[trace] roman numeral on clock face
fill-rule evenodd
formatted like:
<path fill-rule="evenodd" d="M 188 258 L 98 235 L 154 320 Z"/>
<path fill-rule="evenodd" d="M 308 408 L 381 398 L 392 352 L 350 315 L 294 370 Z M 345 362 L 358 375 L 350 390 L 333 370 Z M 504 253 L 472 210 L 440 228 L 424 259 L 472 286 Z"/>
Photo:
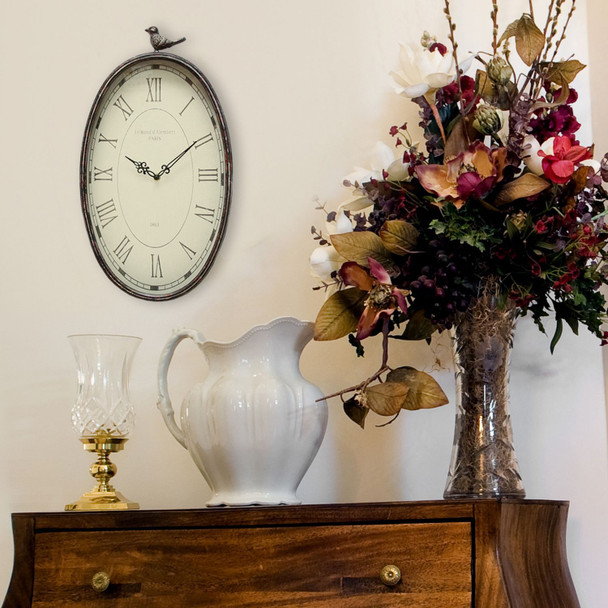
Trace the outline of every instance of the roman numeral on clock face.
<path fill-rule="evenodd" d="M 193 250 L 182 242 L 180 240 L 180 244 L 186 254 L 190 260 L 193 259 L 197 252 Z"/>
<path fill-rule="evenodd" d="M 158 77 L 152 78 L 146 78 L 147 83 L 148 87 L 148 94 L 145 102 L 161 102 L 161 92 L 162 78 Z"/>
<path fill-rule="evenodd" d="M 101 224 L 102 229 L 109 225 L 117 216 L 115 203 L 112 198 L 104 203 L 96 206 L 97 215 Z"/>
<path fill-rule="evenodd" d="M 151 253 L 151 278 L 163 278 L 163 273 L 162 269 L 160 256 L 157 254 Z"/>
<path fill-rule="evenodd" d="M 197 149 L 203 145 L 212 141 L 213 137 L 211 133 L 208 133 L 208 134 L 199 139 L 197 144 L 195 145 L 195 149 Z"/>
<path fill-rule="evenodd" d="M 121 94 L 114 103 L 113 106 L 117 107 L 123 114 L 125 121 L 133 114 L 133 110 L 130 106 Z"/>
<path fill-rule="evenodd" d="M 99 135 L 98 143 L 106 143 L 110 144 L 113 148 L 116 148 L 117 146 L 118 139 L 109 139 L 105 137 L 101 132 Z"/>
<path fill-rule="evenodd" d="M 133 245 L 128 237 L 125 235 L 118 245 L 114 250 L 114 252 L 123 265 L 125 264 L 130 254 L 133 249 Z"/>
<path fill-rule="evenodd" d="M 210 223 L 214 223 L 213 222 L 215 212 L 215 209 L 210 208 L 202 206 L 197 204 L 195 210 L 195 215 L 200 218 Z"/>
<path fill-rule="evenodd" d="M 202 169 L 198 168 L 198 181 L 200 182 L 209 181 L 213 181 L 218 182 L 218 174 L 219 170 L 217 168 L 213 169 Z"/>
<path fill-rule="evenodd" d="M 194 97 L 191 97 L 189 101 L 186 104 L 183 109 L 179 112 L 180 116 L 183 115 L 184 112 L 192 102 L 193 100 L 194 102 Z"/>
<path fill-rule="evenodd" d="M 95 166 L 93 171 L 94 175 L 93 177 L 94 181 L 112 181 L 113 177 L 113 170 L 112 166 L 107 169 L 100 169 Z"/>

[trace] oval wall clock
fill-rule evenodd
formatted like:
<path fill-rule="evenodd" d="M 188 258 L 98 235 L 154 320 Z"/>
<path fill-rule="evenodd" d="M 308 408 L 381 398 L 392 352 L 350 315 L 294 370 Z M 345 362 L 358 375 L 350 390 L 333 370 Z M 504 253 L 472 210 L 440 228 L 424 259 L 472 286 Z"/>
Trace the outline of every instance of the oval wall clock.
<path fill-rule="evenodd" d="M 89 238 L 97 260 L 109 278 L 119 287 L 133 296 L 149 300 L 168 300 L 185 294 L 201 281 L 213 263 L 224 234 L 230 202 L 232 158 L 228 131 L 221 107 L 208 80 L 196 66 L 177 55 L 156 51 L 131 58 L 114 70 L 100 88 L 89 114 L 82 147 L 80 169 L 80 187 L 82 207 Z M 165 48 L 175 43 L 154 45 L 154 36 L 162 39 L 155 28 L 148 28 L 154 48 Z"/>

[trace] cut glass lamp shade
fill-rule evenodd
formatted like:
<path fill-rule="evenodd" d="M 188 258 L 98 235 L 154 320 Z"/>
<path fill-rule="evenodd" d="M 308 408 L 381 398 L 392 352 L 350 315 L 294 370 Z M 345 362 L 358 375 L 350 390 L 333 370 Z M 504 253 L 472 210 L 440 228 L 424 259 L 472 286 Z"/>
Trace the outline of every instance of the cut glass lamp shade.
<path fill-rule="evenodd" d="M 104 435 L 118 437 L 126 437 L 134 428 L 134 414 L 128 387 L 130 368 L 135 353 L 142 338 L 130 336 L 89 334 L 68 336 L 77 364 L 77 395 L 72 411 L 72 421 L 75 431 L 82 437 Z"/>
<path fill-rule="evenodd" d="M 139 509 L 139 504 L 128 500 L 109 483 L 118 470 L 110 460 L 110 454 L 122 450 L 129 434 L 133 429 L 134 415 L 129 393 L 129 373 L 133 357 L 141 341 L 139 337 L 111 335 L 74 335 L 68 337 L 77 363 L 77 395 L 72 411 L 73 426 L 79 436 L 85 450 L 97 454 L 97 460 L 89 469 L 97 484 L 92 490 L 82 495 L 76 502 L 66 505 L 65 509 L 69 511 Z"/>

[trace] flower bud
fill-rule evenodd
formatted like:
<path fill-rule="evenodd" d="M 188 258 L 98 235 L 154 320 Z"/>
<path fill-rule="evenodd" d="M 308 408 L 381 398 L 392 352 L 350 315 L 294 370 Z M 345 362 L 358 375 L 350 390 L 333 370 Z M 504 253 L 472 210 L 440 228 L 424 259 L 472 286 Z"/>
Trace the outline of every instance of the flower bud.
<path fill-rule="evenodd" d="M 521 232 L 525 226 L 528 220 L 528 214 L 523 211 L 520 211 L 511 215 L 509 218 L 513 224 L 517 229 L 517 230 Z"/>
<path fill-rule="evenodd" d="M 472 125 L 478 132 L 484 135 L 491 135 L 496 133 L 502 128 L 502 117 L 493 107 L 486 105 L 480 105 L 476 110 L 474 119 Z"/>
<path fill-rule="evenodd" d="M 488 76 L 493 83 L 500 86 L 506 85 L 511 79 L 513 75 L 513 70 L 502 57 L 494 57 L 488 62 L 486 70 Z"/>

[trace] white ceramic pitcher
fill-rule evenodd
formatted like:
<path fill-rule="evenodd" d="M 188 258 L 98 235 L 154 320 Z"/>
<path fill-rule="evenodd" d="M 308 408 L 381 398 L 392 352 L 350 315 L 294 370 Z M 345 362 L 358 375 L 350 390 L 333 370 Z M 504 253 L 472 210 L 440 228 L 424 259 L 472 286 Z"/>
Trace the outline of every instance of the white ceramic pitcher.
<path fill-rule="evenodd" d="M 171 433 L 188 451 L 214 493 L 208 506 L 260 504 L 299 504 L 296 490 L 320 447 L 327 425 L 327 406 L 319 389 L 302 377 L 299 368 L 300 353 L 313 336 L 313 324 L 286 317 L 253 328 L 231 344 L 207 341 L 200 332 L 190 329 L 175 331 L 167 343 L 160 358 L 158 373 L 159 398 L 158 406 Z M 182 403 L 180 427 L 176 423 L 167 388 L 168 369 L 177 345 L 188 337 L 198 345 L 208 362 L 208 372 L 205 380 L 191 389 Z"/>

